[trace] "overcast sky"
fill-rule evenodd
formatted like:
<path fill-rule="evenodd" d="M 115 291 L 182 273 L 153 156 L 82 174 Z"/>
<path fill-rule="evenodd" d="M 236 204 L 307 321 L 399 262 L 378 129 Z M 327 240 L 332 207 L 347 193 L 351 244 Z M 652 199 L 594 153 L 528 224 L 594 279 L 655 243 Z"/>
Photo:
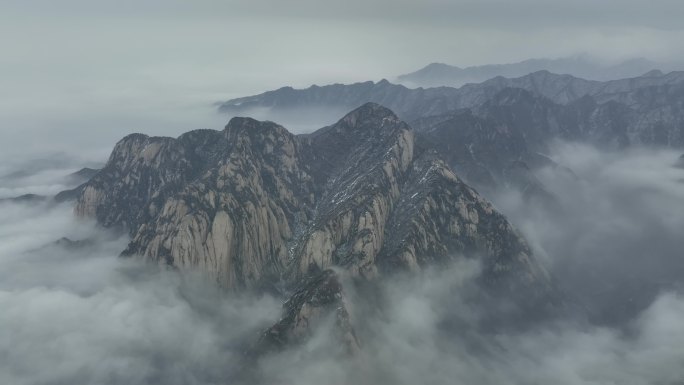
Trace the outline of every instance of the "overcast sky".
<path fill-rule="evenodd" d="M 684 3 L 679 0 L 583 0 L 567 1 L 545 0 L 354 0 L 338 1 L 304 0 L 279 1 L 213 0 L 129 0 L 109 1 L 77 0 L 3 0 L 0 4 L 0 148 L 4 153 L 27 153 L 66 150 L 77 141 L 84 157 L 101 157 L 116 139 L 132 131 L 172 135 L 199 127 L 222 128 L 225 118 L 212 113 L 211 102 L 288 85 L 303 87 L 314 83 L 347 82 L 394 77 L 437 61 L 461 66 L 522 60 L 533 57 L 557 57 L 585 53 L 610 61 L 642 56 L 656 61 L 681 60 L 684 52 Z"/>

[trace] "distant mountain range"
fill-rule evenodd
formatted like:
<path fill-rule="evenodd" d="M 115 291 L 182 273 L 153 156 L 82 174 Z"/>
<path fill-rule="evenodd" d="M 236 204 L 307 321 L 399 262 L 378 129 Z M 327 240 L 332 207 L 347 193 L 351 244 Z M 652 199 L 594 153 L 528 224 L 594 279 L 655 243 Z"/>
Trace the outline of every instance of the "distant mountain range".
<path fill-rule="evenodd" d="M 349 110 L 367 102 L 374 102 L 388 107 L 404 119 L 410 121 L 417 118 L 439 115 L 461 109 L 474 107 L 484 103 L 506 88 L 521 88 L 560 104 L 566 104 L 586 96 L 592 97 L 597 103 L 605 103 L 611 101 L 622 103 L 631 108 L 641 108 L 651 104 L 649 98 L 643 94 L 644 90 L 655 87 L 674 87 L 684 82 L 684 71 L 665 73 L 655 70 L 638 77 L 607 81 L 603 82 L 583 79 L 568 75 L 555 74 L 548 71 L 539 71 L 516 78 L 495 77 L 479 84 L 468 84 L 459 88 L 445 87 L 414 89 L 391 83 L 384 79 L 378 82 L 371 81 L 346 85 L 340 84 L 321 86 L 314 85 L 306 89 L 296 89 L 285 87 L 257 95 L 233 99 L 219 104 L 219 111 L 232 115 L 249 114 L 255 110 L 278 112 L 316 108 Z"/>
<path fill-rule="evenodd" d="M 412 87 L 460 86 L 469 83 L 479 83 L 498 76 L 509 77 L 519 77 L 534 72 L 544 70 L 555 73 L 572 75 L 581 78 L 604 81 L 636 77 L 655 69 L 666 71 L 681 69 L 672 64 L 660 63 L 641 58 L 637 58 L 610 65 L 601 64 L 596 60 L 581 55 L 572 57 L 553 59 L 531 59 L 520 62 L 507 64 L 492 64 L 462 68 L 442 63 L 432 63 L 417 71 L 397 77 L 397 82 Z"/>
<path fill-rule="evenodd" d="M 250 114 L 254 111 L 268 111 L 276 116 L 282 112 L 306 114 L 318 110 L 346 110 L 367 102 L 379 103 L 392 109 L 424 138 L 431 141 L 443 151 L 452 168 L 468 181 L 483 191 L 502 184 L 521 185 L 525 191 L 542 191 L 527 169 L 548 165 L 548 146 L 555 139 L 583 141 L 604 147 L 621 148 L 637 145 L 684 147 L 684 72 L 663 73 L 659 71 L 652 71 L 639 77 L 602 82 L 539 71 L 517 78 L 497 77 L 478 84 L 469 84 L 459 88 L 444 87 L 411 89 L 385 80 L 344 85 L 314 86 L 300 90 L 287 87 L 257 95 L 228 101 L 220 105 L 220 110 L 231 115 Z"/>

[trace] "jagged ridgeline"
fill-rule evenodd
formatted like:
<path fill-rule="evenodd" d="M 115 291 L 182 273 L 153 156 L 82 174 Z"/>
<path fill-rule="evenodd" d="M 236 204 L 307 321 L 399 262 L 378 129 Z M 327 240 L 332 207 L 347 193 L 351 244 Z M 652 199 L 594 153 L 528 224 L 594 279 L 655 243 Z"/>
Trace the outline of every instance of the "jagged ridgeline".
<path fill-rule="evenodd" d="M 196 130 L 174 139 L 133 134 L 124 138 L 115 147 L 105 167 L 84 186 L 75 209 L 78 216 L 95 218 L 102 226 L 124 228 L 133 237 L 123 255 L 134 255 L 184 269 L 199 269 L 229 289 L 268 287 L 280 283 L 295 290 L 313 291 L 309 277 L 334 266 L 354 278 L 371 281 L 398 271 L 416 271 L 432 265 L 444 265 L 462 257 L 481 258 L 483 282 L 501 292 L 518 293 L 532 301 L 544 301 L 554 292 L 546 271 L 535 261 L 527 244 L 501 214 L 454 174 L 433 150 L 416 143 L 412 129 L 387 108 L 369 102 L 345 116 L 337 123 L 307 135 L 294 135 L 275 123 L 234 117 L 223 131 Z M 317 282 L 335 282 L 319 277 Z M 301 295 L 295 303 L 303 306 Z"/>
<path fill-rule="evenodd" d="M 339 110 L 346 110 L 366 102 L 375 102 L 389 107 L 414 128 L 419 139 L 428 141 L 465 182 L 487 196 L 509 187 L 519 190 L 529 199 L 551 207 L 556 206 L 555 199 L 535 176 L 537 169 L 557 166 L 549 156 L 553 156 L 553 145 L 557 140 L 587 143 L 611 151 L 637 146 L 681 148 L 684 144 L 684 72 L 663 73 L 659 71 L 651 71 L 639 77 L 601 82 L 540 71 L 516 78 L 497 77 L 478 84 L 468 84 L 458 88 L 445 87 L 412 89 L 383 80 L 376 83 L 368 82 L 345 85 L 312 86 L 306 89 L 294 89 L 287 87 L 257 95 L 230 100 L 222 104 L 219 110 L 232 115 L 247 114 L 253 111 L 267 111 L 274 116 L 286 117 L 296 111 Z"/>

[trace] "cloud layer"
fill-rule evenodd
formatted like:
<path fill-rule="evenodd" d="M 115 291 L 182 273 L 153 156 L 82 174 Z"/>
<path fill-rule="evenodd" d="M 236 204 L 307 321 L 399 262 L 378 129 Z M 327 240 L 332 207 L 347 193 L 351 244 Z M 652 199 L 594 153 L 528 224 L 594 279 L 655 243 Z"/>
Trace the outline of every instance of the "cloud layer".
<path fill-rule="evenodd" d="M 94 224 L 75 221 L 68 206 L 21 205 L 0 203 L 3 214 L 0 231 L 0 335 L 0 382 L 7 384 L 210 384 L 223 382 L 240 362 L 236 357 L 261 328 L 279 317 L 280 303 L 269 297 L 228 296 L 198 276 L 185 276 L 134 260 L 117 258 L 127 240 L 94 229 Z M 53 243 L 62 236 L 89 241 L 80 247 Z"/>
<path fill-rule="evenodd" d="M 497 204 L 510 214 L 566 289 L 594 313 L 593 323 L 562 319 L 538 325 L 533 330 L 484 330 L 479 322 L 486 309 L 468 300 L 479 266 L 468 260 L 446 269 L 395 277 L 378 287 L 380 301 L 370 301 L 350 285 L 346 289 L 356 330 L 363 345 L 358 356 L 349 357 L 340 352 L 328 322 L 313 330 L 308 343 L 263 357 L 254 366 L 257 375 L 246 383 L 346 384 L 541 383 L 569 384 L 677 384 L 684 376 L 681 364 L 684 360 L 684 298 L 676 284 L 681 276 L 680 235 L 684 214 L 678 204 L 684 197 L 683 170 L 670 167 L 679 154 L 668 151 L 637 151 L 625 154 L 607 153 L 586 146 L 558 145 L 558 162 L 573 169 L 574 174 L 546 171 L 541 178 L 567 209 L 562 216 L 531 210 L 512 193 L 497 198 Z M 238 295 L 223 292 L 198 274 L 183 275 L 136 260 L 116 257 L 128 240 L 99 229 L 91 222 L 74 220 L 69 205 L 23 204 L 0 203 L 0 335 L 0 382 L 15 384 L 199 384 L 238 383 L 245 364 L 242 355 L 259 331 L 279 318 L 281 300 L 266 296 Z M 643 285 L 648 295 L 635 305 L 625 296 L 635 282 Z M 630 305 L 631 311 L 609 306 L 613 302 Z M 83 243 L 54 242 L 64 236 Z"/>
<path fill-rule="evenodd" d="M 684 169 L 673 167 L 681 153 L 675 151 L 638 149 L 622 152 L 612 152 L 578 144 L 559 143 L 553 151 L 559 164 L 572 170 L 548 169 L 540 173 L 539 178 L 558 199 L 562 209 L 557 212 L 546 212 L 524 204 L 516 193 L 506 193 L 494 198 L 495 202 L 524 233 L 547 263 L 568 292 L 574 295 L 588 307 L 596 321 L 615 322 L 631 317 L 648 305 L 663 288 L 678 289 L 684 272 L 684 240 L 681 236 L 681 230 L 684 226 Z"/>
<path fill-rule="evenodd" d="M 549 384 L 573 385 L 606 384 L 678 384 L 684 375 L 680 364 L 684 358 L 684 328 L 680 321 L 684 313 L 684 296 L 670 292 L 663 293 L 624 329 L 595 326 L 564 321 L 539 326 L 525 332 L 486 333 L 479 329 L 478 314 L 483 309 L 466 305 L 461 296 L 469 284 L 469 274 L 476 270 L 467 265 L 458 265 L 444 271 L 430 271 L 417 277 L 391 282 L 384 289 L 387 297 L 380 315 L 371 313 L 355 314 L 358 333 L 363 344 L 360 354 L 352 358 L 339 355 L 326 325 L 318 329 L 308 344 L 262 359 L 259 369 L 264 383 L 333 384 L 357 383 L 362 384 Z"/>

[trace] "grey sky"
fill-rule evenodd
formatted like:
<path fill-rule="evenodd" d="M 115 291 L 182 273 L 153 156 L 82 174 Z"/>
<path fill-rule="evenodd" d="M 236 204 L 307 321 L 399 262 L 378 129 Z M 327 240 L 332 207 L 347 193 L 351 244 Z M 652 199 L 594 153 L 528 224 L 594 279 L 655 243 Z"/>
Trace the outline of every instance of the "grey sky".
<path fill-rule="evenodd" d="M 684 4 L 678 0 L 634 1 L 476 0 L 276 1 L 236 1 L 122 0 L 114 2 L 78 0 L 5 1 L 0 4 L 0 143 L 13 139 L 12 147 L 2 146 L 1 150 L 25 153 L 27 148 L 66 150 L 75 139 L 83 143 L 82 150 L 101 155 L 118 138 L 132 131 L 173 135 L 198 127 L 220 128 L 225 122 L 210 109 L 210 102 L 288 85 L 297 86 L 387 78 L 422 67 L 429 62 L 440 61 L 461 66 L 588 53 L 608 61 L 640 56 L 655 60 L 680 60 L 684 51 L 684 26 L 679 17 L 684 13 Z"/>

